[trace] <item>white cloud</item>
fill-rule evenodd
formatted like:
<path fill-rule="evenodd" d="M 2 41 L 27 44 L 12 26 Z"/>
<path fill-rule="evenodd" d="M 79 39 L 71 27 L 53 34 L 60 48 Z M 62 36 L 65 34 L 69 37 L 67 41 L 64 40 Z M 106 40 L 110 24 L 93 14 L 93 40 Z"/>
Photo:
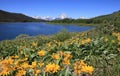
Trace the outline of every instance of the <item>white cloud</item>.
<path fill-rule="evenodd" d="M 82 16 L 78 18 L 82 19 L 86 19 L 86 17 Z"/>
<path fill-rule="evenodd" d="M 68 16 L 64 13 L 63 13 L 59 15 L 58 18 L 63 19 L 68 18 Z"/>
<path fill-rule="evenodd" d="M 86 16 L 82 16 L 77 19 L 90 19 L 86 17 L 84 17 Z"/>
<path fill-rule="evenodd" d="M 33 16 L 33 18 L 38 19 L 40 19 L 40 16 Z"/>
<path fill-rule="evenodd" d="M 50 16 L 41 16 L 43 17 L 37 16 L 33 16 L 33 18 L 38 19 L 48 20 L 52 20 L 54 19 Z"/>
<path fill-rule="evenodd" d="M 54 19 L 50 16 L 43 16 L 45 17 L 41 17 L 41 19 L 47 20 L 51 21 L 49 20 L 53 20 Z"/>
<path fill-rule="evenodd" d="M 64 13 L 63 13 L 58 16 L 54 18 L 50 16 L 33 16 L 33 18 L 38 19 L 49 20 L 50 21 L 55 19 L 62 20 L 60 19 L 70 18 Z"/>

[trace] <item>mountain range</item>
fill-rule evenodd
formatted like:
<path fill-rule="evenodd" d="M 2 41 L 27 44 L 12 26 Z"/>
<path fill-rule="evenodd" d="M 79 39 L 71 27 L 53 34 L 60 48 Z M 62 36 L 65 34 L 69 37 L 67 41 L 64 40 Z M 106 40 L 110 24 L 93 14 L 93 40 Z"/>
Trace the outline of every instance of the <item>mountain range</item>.
<path fill-rule="evenodd" d="M 97 24 L 102 23 L 106 21 L 113 23 L 117 23 L 120 24 L 120 11 L 113 12 L 112 14 L 103 15 L 88 19 L 76 19 L 68 18 L 67 15 L 63 14 L 59 15 L 57 18 L 53 19 L 53 18 L 48 16 L 46 17 L 41 18 L 39 17 L 34 18 L 36 17 L 30 17 L 20 13 L 14 13 L 8 12 L 1 10 L 0 11 L 0 22 L 34 22 L 38 21 L 36 22 L 45 21 L 51 21 L 55 23 L 85 23 L 89 24 L 92 23 Z"/>
<path fill-rule="evenodd" d="M 108 22 L 114 24 L 120 24 L 120 11 L 115 11 L 117 12 L 114 12 L 110 14 L 98 16 L 93 18 L 87 19 L 78 19 L 66 18 L 62 20 L 54 20 L 51 22 L 56 23 L 75 23 L 80 24 L 78 23 L 91 24 L 100 24 L 106 22 Z"/>
<path fill-rule="evenodd" d="M 47 21 L 58 20 L 62 20 L 66 18 L 70 18 L 64 13 L 61 14 L 57 17 L 54 18 L 50 16 L 46 16 L 42 17 L 38 16 L 33 16 L 33 18 L 38 19 L 42 19 Z"/>

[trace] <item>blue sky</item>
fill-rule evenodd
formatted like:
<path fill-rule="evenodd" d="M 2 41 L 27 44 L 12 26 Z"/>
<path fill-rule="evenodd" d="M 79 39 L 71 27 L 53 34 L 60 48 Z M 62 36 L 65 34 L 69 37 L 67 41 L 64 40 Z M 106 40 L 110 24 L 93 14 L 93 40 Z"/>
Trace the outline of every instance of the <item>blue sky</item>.
<path fill-rule="evenodd" d="M 74 18 L 85 17 L 89 18 L 101 15 L 109 14 L 116 11 L 120 10 L 120 0 L 0 0 L 0 9 L 3 10 L 13 12 L 21 13 L 25 14 L 29 16 L 47 16 L 56 17 L 62 13 L 64 13 L 68 15 L 70 17 Z"/>

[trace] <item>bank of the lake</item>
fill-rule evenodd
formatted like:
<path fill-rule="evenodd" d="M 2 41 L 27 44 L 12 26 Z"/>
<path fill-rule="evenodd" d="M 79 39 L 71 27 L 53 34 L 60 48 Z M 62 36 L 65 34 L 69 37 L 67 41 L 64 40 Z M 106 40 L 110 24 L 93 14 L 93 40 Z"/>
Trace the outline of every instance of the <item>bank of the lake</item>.
<path fill-rule="evenodd" d="M 89 23 L 91 24 L 83 23 L 59 23 L 51 22 L 47 22 L 45 23 L 50 24 L 63 25 L 72 25 L 85 26 L 98 26 L 103 24 L 97 24 Z"/>

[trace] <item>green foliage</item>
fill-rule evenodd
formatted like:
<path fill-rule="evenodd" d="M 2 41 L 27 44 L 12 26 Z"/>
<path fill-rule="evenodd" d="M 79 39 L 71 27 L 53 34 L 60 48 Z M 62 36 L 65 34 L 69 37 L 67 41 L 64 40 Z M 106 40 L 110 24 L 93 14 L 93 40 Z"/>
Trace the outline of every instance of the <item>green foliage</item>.
<path fill-rule="evenodd" d="M 66 41 L 64 40 L 68 39 L 72 37 L 72 34 L 65 29 L 62 29 L 61 31 L 56 34 L 54 34 L 53 39 L 57 40 L 58 41 Z"/>

